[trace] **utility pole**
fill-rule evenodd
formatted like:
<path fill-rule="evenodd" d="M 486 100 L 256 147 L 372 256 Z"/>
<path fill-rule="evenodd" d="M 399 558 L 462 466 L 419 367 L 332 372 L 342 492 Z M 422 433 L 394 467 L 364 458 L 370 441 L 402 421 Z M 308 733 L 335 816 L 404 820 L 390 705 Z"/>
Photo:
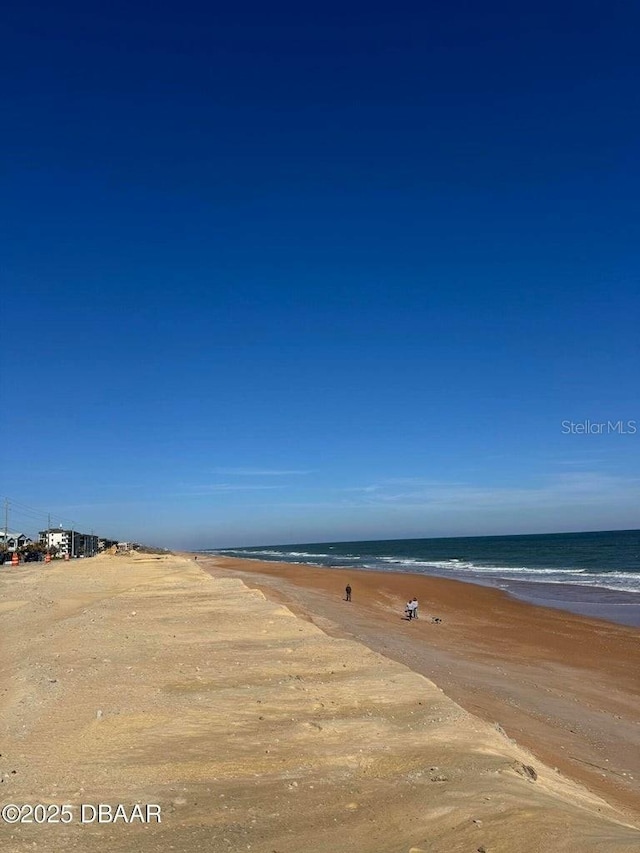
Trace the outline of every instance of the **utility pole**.
<path fill-rule="evenodd" d="M 9 506 L 9 502 L 8 498 L 5 498 L 5 513 L 4 536 L 4 540 L 5 554 L 8 558 L 9 553 L 8 550 L 8 526 Z"/>

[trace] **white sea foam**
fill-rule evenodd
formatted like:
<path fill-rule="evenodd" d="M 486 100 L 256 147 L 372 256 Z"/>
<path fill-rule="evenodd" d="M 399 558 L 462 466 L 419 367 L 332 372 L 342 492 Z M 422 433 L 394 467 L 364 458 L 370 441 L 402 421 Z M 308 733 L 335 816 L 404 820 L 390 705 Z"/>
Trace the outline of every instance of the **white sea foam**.
<path fill-rule="evenodd" d="M 216 552 L 257 560 L 269 558 L 297 564 L 332 565 L 350 563 L 356 568 L 431 574 L 502 586 L 501 581 L 540 584 L 570 585 L 630 593 L 640 593 L 640 573 L 619 571 L 595 572 L 583 567 L 534 568 L 525 566 L 481 565 L 459 558 L 451 558 L 443 560 L 428 560 L 388 555 L 348 555 L 337 553 L 293 551 L 266 548 L 257 550 L 227 549 Z M 327 545 L 328 552 L 333 549 Z"/>
<path fill-rule="evenodd" d="M 575 585 L 582 587 L 591 587 L 621 592 L 640 593 L 640 573 L 634 573 L 618 571 L 604 572 L 592 572 L 585 568 L 533 568 L 525 566 L 478 565 L 472 562 L 455 559 L 426 561 L 408 558 L 404 559 L 393 557 L 382 556 L 375 558 L 381 563 L 405 568 L 409 571 L 439 574 L 449 577 L 462 576 L 470 580 L 491 579 L 492 584 L 501 579 L 539 584 Z"/>

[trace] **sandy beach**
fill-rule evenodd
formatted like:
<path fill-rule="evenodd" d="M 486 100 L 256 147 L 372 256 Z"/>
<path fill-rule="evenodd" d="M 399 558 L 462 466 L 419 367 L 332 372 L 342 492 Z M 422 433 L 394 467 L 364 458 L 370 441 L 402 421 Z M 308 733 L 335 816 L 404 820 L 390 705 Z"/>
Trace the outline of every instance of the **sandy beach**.
<path fill-rule="evenodd" d="M 639 848 L 637 631 L 512 602 L 494 591 L 450 582 L 357 574 L 185 556 L 124 555 L 43 566 L 7 568 L 0 576 L 3 640 L 0 667 L 2 803 L 69 805 L 70 822 L 0 823 L 2 850 L 157 851 L 257 851 L 261 853 L 448 853 L 458 851 L 634 851 Z M 147 820 L 93 822 L 80 808 L 102 803 L 132 816 L 136 805 Z M 411 593 L 421 600 L 420 620 L 409 624 L 401 619 L 401 606 Z M 162 809 L 160 822 L 143 810 L 149 803 Z M 341 601 L 346 580 L 353 586 L 353 602 Z"/>
<path fill-rule="evenodd" d="M 216 571 L 226 567 L 250 584 L 278 597 L 295 611 L 337 636 L 354 636 L 377 651 L 430 678 L 464 708 L 489 722 L 497 722 L 507 733 L 542 759 L 640 818 L 640 630 L 519 601 L 495 589 L 447 579 L 384 572 L 316 569 L 305 566 L 215 557 Z M 421 618 L 409 625 L 402 618 L 405 602 L 415 595 L 420 601 Z M 348 581 L 353 588 L 351 607 L 341 600 Z M 434 615 L 442 619 L 440 625 L 429 621 Z"/>

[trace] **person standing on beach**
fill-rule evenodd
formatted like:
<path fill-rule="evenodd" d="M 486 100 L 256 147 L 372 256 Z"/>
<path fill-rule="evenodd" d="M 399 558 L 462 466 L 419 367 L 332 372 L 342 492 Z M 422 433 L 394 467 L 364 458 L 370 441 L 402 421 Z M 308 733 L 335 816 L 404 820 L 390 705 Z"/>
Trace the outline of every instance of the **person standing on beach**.
<path fill-rule="evenodd" d="M 345 589 L 346 598 L 345 600 L 350 602 L 351 600 L 351 595 L 352 589 L 349 583 L 347 585 Z"/>
<path fill-rule="evenodd" d="M 413 600 L 408 601 L 405 609 L 405 613 L 409 621 L 417 617 L 417 613 L 418 603 L 416 598 L 411 599 Z"/>

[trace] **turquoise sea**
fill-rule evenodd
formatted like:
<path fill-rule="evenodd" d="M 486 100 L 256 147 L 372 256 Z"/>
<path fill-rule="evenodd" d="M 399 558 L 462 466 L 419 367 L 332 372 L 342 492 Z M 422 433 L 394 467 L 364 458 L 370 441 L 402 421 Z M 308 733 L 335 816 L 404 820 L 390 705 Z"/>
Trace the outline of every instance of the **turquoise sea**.
<path fill-rule="evenodd" d="M 640 530 L 578 533 L 386 540 L 349 542 L 303 543 L 260 547 L 207 550 L 208 553 L 267 561 L 276 561 L 319 566 L 434 575 L 498 587 L 525 600 L 629 625 L 640 626 Z"/>

